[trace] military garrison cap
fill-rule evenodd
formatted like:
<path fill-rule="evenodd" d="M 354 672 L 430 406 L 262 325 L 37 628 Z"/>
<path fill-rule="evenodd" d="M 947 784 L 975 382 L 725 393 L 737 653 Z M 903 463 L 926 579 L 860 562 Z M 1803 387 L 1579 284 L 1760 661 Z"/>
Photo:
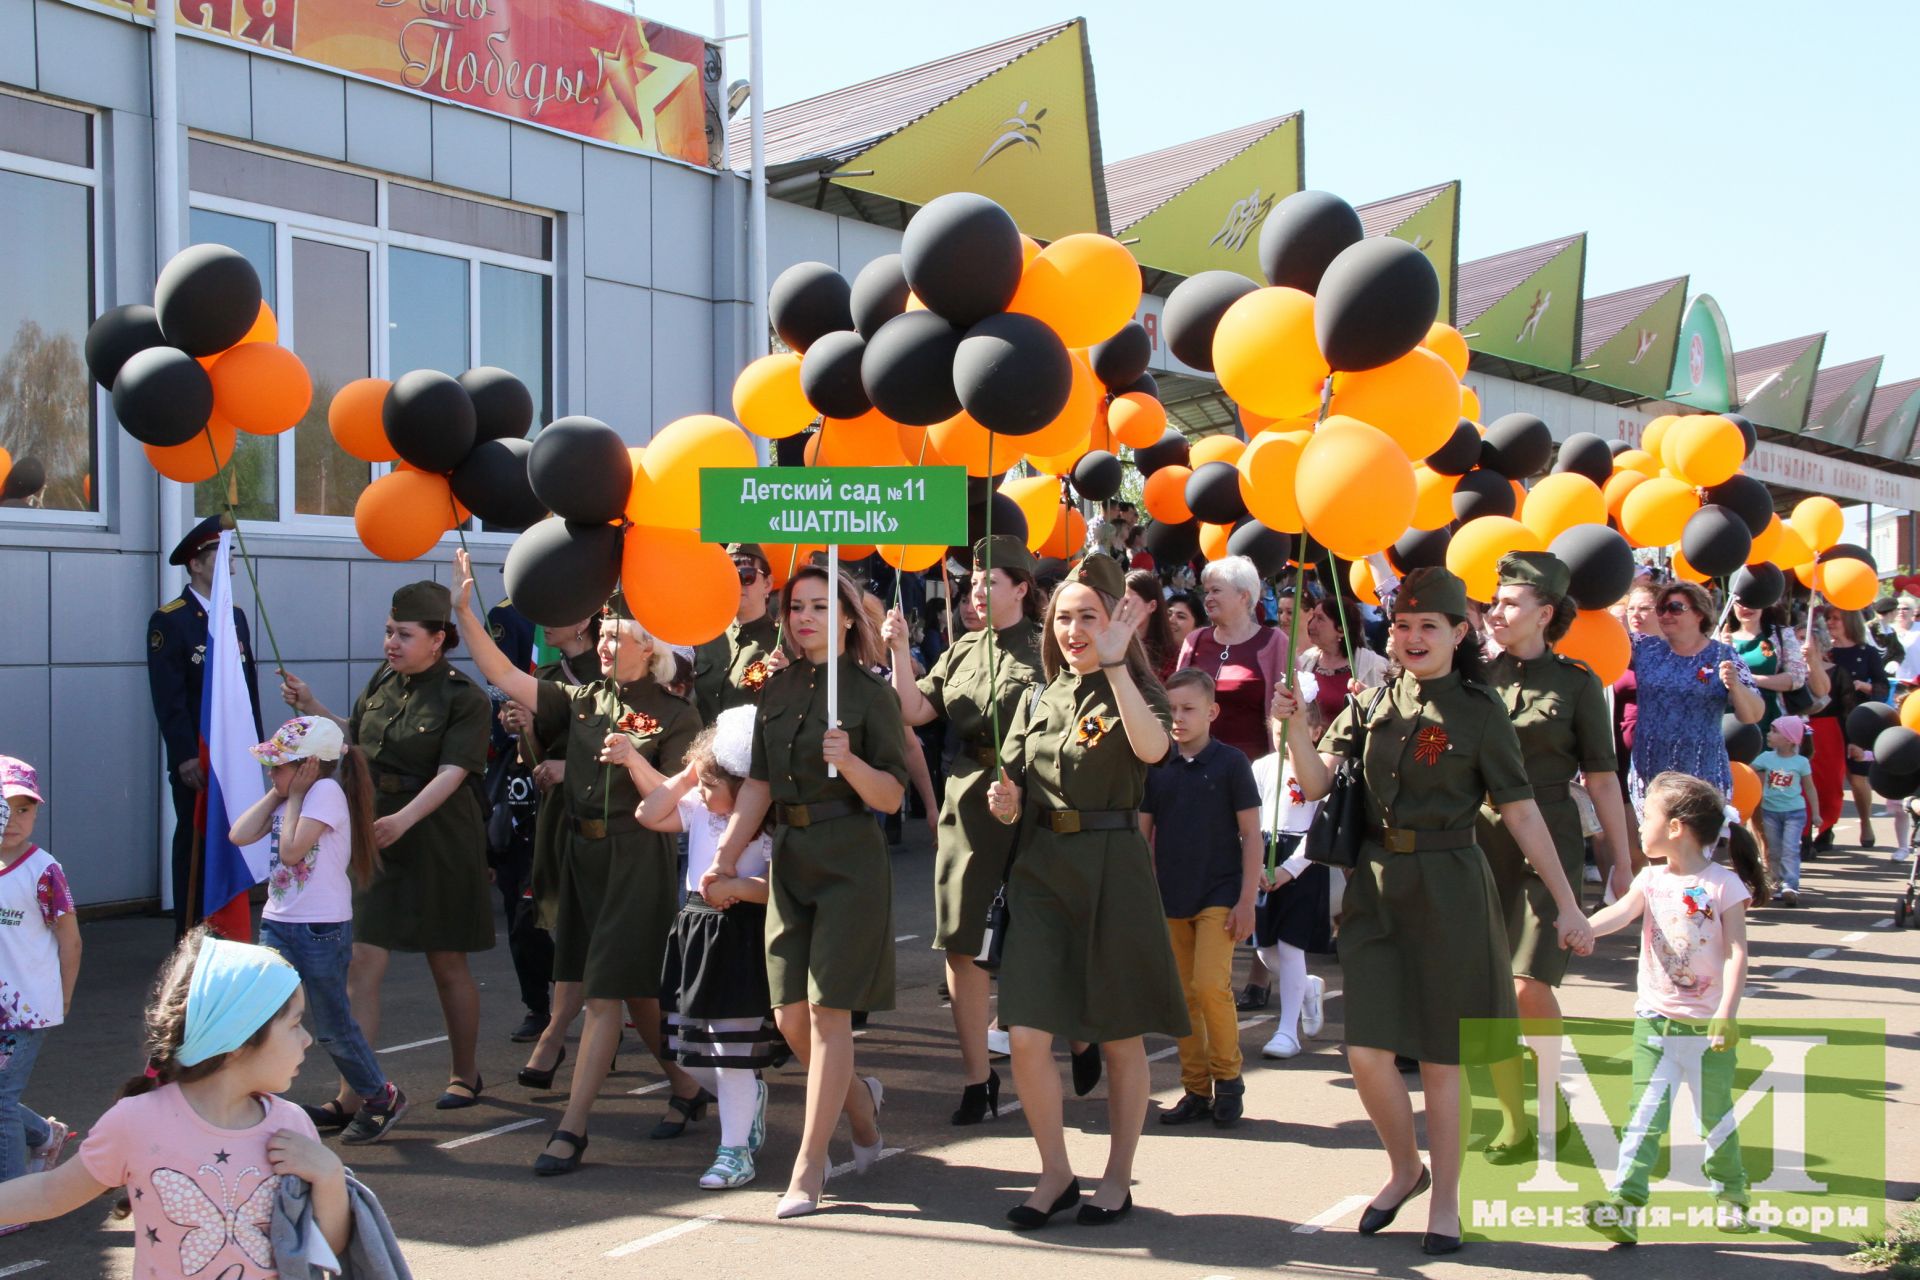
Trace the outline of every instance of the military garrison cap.
<path fill-rule="evenodd" d="M 1086 554 L 1067 574 L 1065 582 L 1087 585 L 1104 595 L 1118 600 L 1126 590 L 1125 575 L 1117 560 L 1103 554 Z"/>
<path fill-rule="evenodd" d="M 984 570 L 988 564 L 988 552 L 991 551 L 991 566 L 1007 571 L 1019 570 L 1031 575 L 1033 571 L 1033 558 L 1022 540 L 1009 534 L 994 534 L 990 539 L 984 537 L 975 542 L 972 549 L 974 571 Z"/>
<path fill-rule="evenodd" d="M 435 581 L 424 580 L 404 585 L 394 592 L 390 613 L 393 621 L 447 624 L 451 615 L 451 594 L 447 587 Z"/>
<path fill-rule="evenodd" d="M 1501 557 L 1497 565 L 1498 585 L 1526 585 L 1545 601 L 1556 602 L 1566 596 L 1570 584 L 1570 571 L 1564 562 L 1553 554 L 1543 551 L 1513 551 Z"/>
<path fill-rule="evenodd" d="M 1392 613 L 1433 612 L 1456 618 L 1467 617 L 1467 595 L 1465 585 L 1461 579 L 1445 569 L 1436 567 L 1415 568 L 1403 579 L 1394 595 L 1391 608 Z"/>

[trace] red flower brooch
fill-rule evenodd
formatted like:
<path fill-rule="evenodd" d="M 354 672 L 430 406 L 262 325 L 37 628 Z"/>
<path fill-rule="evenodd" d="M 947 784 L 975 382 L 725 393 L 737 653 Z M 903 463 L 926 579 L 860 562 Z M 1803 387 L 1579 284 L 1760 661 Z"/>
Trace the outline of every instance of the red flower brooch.
<path fill-rule="evenodd" d="M 1697 681 L 1704 684 L 1710 681 L 1713 677 L 1714 673 L 1714 669 L 1709 666 L 1700 666 L 1696 672 L 1696 677 Z"/>
<path fill-rule="evenodd" d="M 765 660 L 755 660 L 746 667 L 741 676 L 740 687 L 751 692 L 757 692 L 766 682 L 771 672 Z"/>
<path fill-rule="evenodd" d="M 656 733 L 660 727 L 658 720 L 649 714 L 642 712 L 630 711 L 618 720 L 617 727 L 621 732 L 637 736 L 646 736 Z"/>
<path fill-rule="evenodd" d="M 1087 715 L 1081 719 L 1077 727 L 1076 741 L 1079 745 L 1090 746 L 1097 744 L 1111 728 L 1113 722 L 1109 719 L 1098 715 Z"/>
<path fill-rule="evenodd" d="M 1414 754 L 1417 761 L 1427 766 L 1433 766 L 1449 746 L 1449 739 L 1445 730 L 1438 726 L 1427 726 L 1419 731 L 1415 738 Z"/>

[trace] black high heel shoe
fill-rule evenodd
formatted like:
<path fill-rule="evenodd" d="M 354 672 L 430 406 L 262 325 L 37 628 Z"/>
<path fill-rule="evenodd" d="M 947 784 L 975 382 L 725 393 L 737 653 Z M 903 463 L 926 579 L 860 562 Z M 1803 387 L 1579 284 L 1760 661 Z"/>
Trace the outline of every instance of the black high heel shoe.
<path fill-rule="evenodd" d="M 517 1081 L 521 1086 L 531 1089 L 546 1090 L 552 1087 L 556 1074 L 567 1058 L 567 1050 L 564 1043 L 552 1067 L 543 1071 L 524 1065 L 518 1072 Z"/>
<path fill-rule="evenodd" d="M 959 1107 L 952 1113 L 951 1122 L 953 1126 L 968 1126 L 980 1123 L 989 1112 L 997 1119 L 1000 1082 L 997 1072 L 990 1070 L 988 1078 L 984 1082 L 966 1085 Z"/>
<path fill-rule="evenodd" d="M 1099 1044 L 1088 1044 L 1085 1049 L 1071 1053 L 1072 1080 L 1075 1096 L 1083 1097 L 1090 1093 L 1100 1082 L 1102 1075 L 1102 1057 Z"/>
<path fill-rule="evenodd" d="M 1383 1208 L 1370 1205 L 1364 1210 L 1358 1225 L 1359 1233 L 1365 1235 L 1377 1234 L 1392 1223 L 1400 1209 L 1409 1201 L 1426 1192 L 1431 1186 L 1430 1170 L 1423 1165 L 1420 1177 L 1411 1189 L 1392 1206 Z"/>
<path fill-rule="evenodd" d="M 555 1129 L 550 1136 L 549 1143 L 560 1141 L 568 1143 L 572 1148 L 570 1154 L 564 1157 L 556 1157 L 543 1152 L 536 1159 L 532 1169 L 537 1176 L 555 1176 L 570 1173 L 580 1166 L 589 1140 L 586 1135 L 577 1135 L 561 1129 Z"/>
<path fill-rule="evenodd" d="M 1036 1209 L 1023 1203 L 1007 1211 L 1006 1218 L 1016 1230 L 1031 1231 L 1045 1227 L 1054 1216 L 1077 1205 L 1081 1197 L 1081 1187 L 1076 1176 L 1047 1210 Z"/>
<path fill-rule="evenodd" d="M 671 1113 L 660 1120 L 648 1135 L 650 1139 L 661 1140 L 677 1138 L 683 1135 L 688 1123 L 702 1119 L 709 1105 L 713 1104 L 718 1100 L 702 1087 L 692 1098 L 683 1098 L 671 1094 L 667 1102 Z"/>
<path fill-rule="evenodd" d="M 1130 1213 L 1133 1206 L 1130 1190 L 1126 1195 L 1121 1206 L 1114 1209 L 1105 1209 L 1091 1203 L 1084 1204 L 1078 1209 L 1077 1222 L 1084 1226 L 1104 1226 L 1113 1224 Z"/>

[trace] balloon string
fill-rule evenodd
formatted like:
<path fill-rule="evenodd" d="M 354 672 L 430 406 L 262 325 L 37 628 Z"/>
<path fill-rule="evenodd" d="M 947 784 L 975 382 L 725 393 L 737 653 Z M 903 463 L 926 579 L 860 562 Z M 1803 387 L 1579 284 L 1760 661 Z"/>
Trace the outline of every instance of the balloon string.
<path fill-rule="evenodd" d="M 982 620 L 985 628 L 989 670 L 989 706 L 995 765 L 999 766 L 1002 745 L 1001 738 L 997 676 L 997 632 L 994 625 L 992 586 L 993 509 L 992 500 L 996 494 L 992 488 L 994 437 L 991 431 L 988 436 L 987 457 L 987 475 L 989 486 L 984 527 L 984 582 L 986 615 Z"/>
<path fill-rule="evenodd" d="M 892 606 L 896 611 L 900 606 L 905 570 L 903 564 L 894 565 L 896 578 L 893 596 Z M 927 445 L 927 436 L 923 430 L 920 443 L 919 455 L 915 463 L 916 467 L 924 465 Z M 905 560 L 906 545 L 901 545 L 901 561 Z"/>
<path fill-rule="evenodd" d="M 216 467 L 215 477 L 225 512 L 235 534 L 236 543 L 253 592 L 255 608 L 265 631 L 273 654 L 276 672 L 285 675 L 284 666 L 269 615 L 261 595 L 253 561 L 247 549 L 239 520 L 230 495 L 231 472 L 238 455 L 237 447 L 224 466 L 220 463 L 210 428 L 206 427 L 202 433 Z"/>
<path fill-rule="evenodd" d="M 1286 661 L 1282 679 L 1289 689 L 1298 690 L 1298 683 L 1294 670 L 1301 623 L 1301 602 L 1304 595 L 1306 565 L 1311 547 L 1311 538 L 1303 528 L 1297 556 L 1291 624 L 1289 628 Z M 1280 800 L 1284 793 L 1286 755 L 1291 721 L 1283 721 L 1277 746 L 1276 789 L 1273 824 L 1268 844 L 1266 864 L 1267 878 L 1271 879 L 1275 873 L 1280 835 Z M 1332 393 L 1332 378 L 1330 374 L 1323 385 L 1322 398 L 1315 424 L 1316 431 L 1329 415 Z"/>
<path fill-rule="evenodd" d="M 611 667 L 605 674 L 611 683 L 616 702 L 623 708 L 622 685 L 617 673 L 622 635 L 622 620 L 616 612 L 611 619 L 614 630 Z M 603 833 L 610 820 L 612 762 L 608 761 L 603 767 L 603 778 L 602 819 Z M 615 730 L 621 732 L 618 721 L 615 721 Z"/>

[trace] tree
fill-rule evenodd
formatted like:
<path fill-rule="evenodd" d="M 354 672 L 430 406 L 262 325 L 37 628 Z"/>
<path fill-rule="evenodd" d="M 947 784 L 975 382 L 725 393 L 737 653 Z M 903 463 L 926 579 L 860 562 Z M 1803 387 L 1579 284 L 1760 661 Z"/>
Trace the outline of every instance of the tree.
<path fill-rule="evenodd" d="M 89 491 L 93 460 L 93 421 L 90 380 L 75 337 L 67 333 L 49 334 L 32 318 L 23 319 L 4 358 L 0 358 L 0 443 L 16 458 L 35 456 L 46 466 L 47 480 L 38 505 L 61 510 L 91 510 Z"/>

